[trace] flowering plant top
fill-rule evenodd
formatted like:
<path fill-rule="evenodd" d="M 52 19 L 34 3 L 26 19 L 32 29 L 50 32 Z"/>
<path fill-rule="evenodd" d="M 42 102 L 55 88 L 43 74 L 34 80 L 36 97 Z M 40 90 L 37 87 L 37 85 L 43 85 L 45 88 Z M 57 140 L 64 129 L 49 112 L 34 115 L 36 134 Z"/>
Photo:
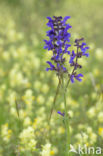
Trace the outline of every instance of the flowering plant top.
<path fill-rule="evenodd" d="M 75 41 L 75 45 L 73 45 L 77 47 L 77 51 L 73 50 L 70 52 L 69 47 L 71 46 L 70 41 L 71 34 L 67 31 L 71 28 L 70 24 L 68 24 L 66 23 L 70 16 L 65 16 L 64 18 L 61 16 L 58 17 L 54 16 L 52 17 L 54 18 L 48 17 L 47 16 L 48 21 L 47 26 L 51 28 L 48 32 L 47 30 L 47 35 L 49 38 L 49 40 L 45 40 L 44 39 L 45 43 L 44 49 L 52 50 L 53 54 L 50 61 L 47 61 L 47 62 L 49 65 L 50 66 L 46 68 L 46 71 L 52 70 L 50 71 L 55 71 L 59 77 L 63 77 L 64 74 L 68 74 L 69 77 L 71 82 L 74 83 L 74 80 L 82 81 L 83 74 L 79 73 L 78 75 L 77 73 L 77 69 L 83 67 L 79 64 L 78 63 L 78 59 L 84 56 L 88 57 L 89 55 L 90 54 L 86 52 L 89 48 L 89 47 L 85 45 L 87 44 L 83 42 L 84 38 L 76 39 Z M 72 66 L 73 68 L 71 75 L 68 71 L 68 70 L 65 65 L 67 55 L 71 56 L 70 57 L 70 60 L 69 58 L 68 62 L 71 68 Z"/>

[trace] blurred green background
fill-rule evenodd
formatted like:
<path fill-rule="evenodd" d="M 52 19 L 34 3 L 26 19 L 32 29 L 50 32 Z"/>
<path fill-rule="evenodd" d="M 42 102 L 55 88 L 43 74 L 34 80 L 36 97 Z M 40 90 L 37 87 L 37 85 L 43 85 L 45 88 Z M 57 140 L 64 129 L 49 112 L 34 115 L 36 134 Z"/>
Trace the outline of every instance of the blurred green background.
<path fill-rule="evenodd" d="M 89 59 L 85 59 L 82 61 L 83 67 L 82 72 L 84 75 L 84 79 L 82 83 L 71 84 L 68 89 L 67 100 L 68 110 L 71 117 L 70 124 L 71 122 L 71 142 L 76 148 L 78 144 L 97 147 L 98 146 L 103 147 L 103 101 L 102 97 L 103 91 L 103 72 L 102 68 L 103 64 L 103 0 L 51 0 L 0 0 L 0 156 L 19 156 L 19 154 L 23 156 L 51 156 L 49 155 L 63 156 L 65 147 L 65 132 L 61 117 L 56 114 L 58 110 L 64 111 L 63 99 L 60 91 L 50 125 L 48 123 L 48 118 L 58 82 L 58 81 L 54 73 L 44 71 L 48 64 L 44 63 L 50 58 L 50 53 L 43 49 L 44 45 L 43 39 L 46 39 L 46 32 L 48 29 L 46 25 L 47 21 L 46 16 L 71 16 L 71 18 L 68 22 L 72 25 L 71 34 L 71 39 L 72 45 L 74 39 L 78 37 L 84 37 L 87 43 L 90 47 L 90 55 Z"/>

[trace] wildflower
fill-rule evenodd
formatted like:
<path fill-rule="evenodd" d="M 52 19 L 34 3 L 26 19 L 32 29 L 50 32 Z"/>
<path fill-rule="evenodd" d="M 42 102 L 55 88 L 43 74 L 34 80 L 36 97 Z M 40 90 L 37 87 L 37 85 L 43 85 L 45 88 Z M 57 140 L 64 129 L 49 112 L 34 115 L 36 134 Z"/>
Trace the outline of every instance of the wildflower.
<path fill-rule="evenodd" d="M 102 61 L 103 59 L 103 53 L 102 49 L 98 48 L 98 50 L 97 48 L 95 54 L 97 60 L 98 58 L 98 61 Z"/>
<path fill-rule="evenodd" d="M 97 135 L 95 133 L 91 133 L 90 138 L 90 143 L 92 144 L 96 143 L 97 139 Z"/>
<path fill-rule="evenodd" d="M 24 126 L 28 126 L 32 124 L 31 119 L 28 117 L 27 116 L 24 120 L 23 124 Z"/>
<path fill-rule="evenodd" d="M 100 123 L 103 123 L 103 112 L 99 112 L 97 118 Z"/>
<path fill-rule="evenodd" d="M 8 128 L 8 123 L 7 123 L 3 125 L 2 124 L 1 131 L 1 136 L 4 141 L 8 143 L 10 140 L 12 134 L 12 130 Z"/>
<path fill-rule="evenodd" d="M 87 127 L 87 133 L 90 134 L 92 133 L 92 128 L 91 127 Z"/>
<path fill-rule="evenodd" d="M 67 19 L 71 18 L 69 17 L 71 16 L 67 16 L 63 19 L 60 15 L 59 17 L 53 16 L 53 20 L 51 17 L 47 17 L 47 18 L 49 21 L 47 24 L 48 27 L 51 27 L 51 30 L 47 31 L 47 35 L 50 39 L 49 41 L 45 40 L 44 39 L 46 46 L 45 44 L 44 49 L 52 50 L 53 52 L 53 57 L 52 55 L 51 59 L 56 65 L 53 64 L 49 61 L 46 62 L 48 63 L 50 67 L 45 69 L 47 70 L 46 71 L 50 70 L 54 70 L 55 71 L 59 74 L 66 73 L 67 71 L 66 67 L 64 67 L 65 60 L 64 55 L 66 54 L 70 54 L 70 51 L 69 53 L 68 49 L 71 45 L 67 43 L 70 42 L 70 38 L 71 34 L 69 32 L 68 34 L 68 29 L 72 27 L 68 24 L 66 24 Z"/>
<path fill-rule="evenodd" d="M 41 156 L 50 156 L 51 146 L 51 144 L 49 143 L 46 144 L 42 146 Z"/>
<path fill-rule="evenodd" d="M 33 86 L 36 91 L 40 91 L 41 86 L 41 82 L 37 80 L 36 80 L 33 85 Z"/>
<path fill-rule="evenodd" d="M 61 134 L 65 133 L 65 128 L 63 127 L 59 127 L 58 129 L 58 133 Z"/>
<path fill-rule="evenodd" d="M 70 77 L 71 82 L 74 83 L 75 82 L 74 78 L 75 79 L 81 82 L 82 80 L 83 74 L 79 73 L 81 74 L 77 74 L 76 70 L 79 68 L 83 68 L 82 67 L 79 63 L 78 65 L 78 59 L 79 59 L 83 56 L 84 56 L 88 57 L 89 55 L 90 54 L 85 52 L 90 48 L 87 46 L 86 47 L 86 43 L 82 42 L 83 43 L 79 43 L 85 39 L 83 38 L 79 38 L 81 39 L 76 39 L 75 41 L 75 45 L 73 45 L 77 47 L 77 51 L 76 54 L 74 50 L 73 50 L 70 56 L 70 58 L 69 62 L 71 67 L 74 67 L 72 73 L 69 75 Z"/>
<path fill-rule="evenodd" d="M 70 117 L 71 118 L 72 118 L 74 114 L 73 115 L 73 111 L 69 110 L 68 113 L 68 114 Z"/>
<path fill-rule="evenodd" d="M 34 129 L 30 126 L 25 129 L 23 129 L 19 136 L 20 142 L 22 148 L 22 152 L 24 150 L 25 151 L 26 150 L 35 151 L 36 147 L 36 142 L 34 133 Z"/>
<path fill-rule="evenodd" d="M 42 89 L 41 87 L 41 91 L 45 94 L 47 94 L 49 89 L 49 86 L 47 84 L 43 84 Z"/>
<path fill-rule="evenodd" d="M 91 118 L 95 117 L 96 113 L 96 108 L 95 107 L 91 107 L 87 112 L 88 117 Z"/>
<path fill-rule="evenodd" d="M 87 44 L 84 42 L 83 43 L 84 38 L 77 39 L 76 38 L 74 47 L 75 46 L 77 47 L 77 51 L 72 50 L 72 52 L 71 53 L 68 49 L 71 45 L 70 43 L 69 45 L 71 34 L 67 30 L 71 28 L 70 24 L 67 24 L 66 22 L 70 17 L 71 16 L 67 16 L 63 18 L 62 16 L 56 17 L 57 16 L 53 16 L 53 18 L 49 17 L 46 18 L 50 21 L 48 21 L 47 26 L 51 28 L 51 30 L 47 31 L 47 35 L 49 38 L 49 40 L 44 40 L 45 44 L 44 49 L 48 49 L 48 51 L 52 51 L 53 53 L 53 55 L 51 57 L 51 61 L 47 61 L 47 65 L 48 63 L 49 67 L 45 69 L 47 70 L 46 71 L 52 70 L 50 71 L 56 71 L 57 75 L 60 77 L 62 77 L 64 73 L 68 74 L 69 78 L 72 84 L 73 83 L 75 82 L 75 79 L 81 82 L 82 80 L 83 74 L 79 73 L 79 75 L 76 70 L 79 68 L 83 68 L 82 67 L 79 63 L 78 65 L 78 59 L 79 59 L 83 56 L 89 57 L 89 53 L 87 53 L 87 49 L 88 51 L 89 47 L 85 45 Z M 71 75 L 68 71 L 67 67 L 65 67 L 66 57 L 64 56 L 69 55 L 70 55 L 70 59 L 69 61 L 70 67 L 74 67 L 73 68 Z"/>
<path fill-rule="evenodd" d="M 39 104 L 43 104 L 45 100 L 43 96 L 43 95 L 40 94 L 37 98 L 37 103 Z"/>
<path fill-rule="evenodd" d="M 98 134 L 101 136 L 103 136 L 103 128 L 101 126 L 98 130 Z"/>
<path fill-rule="evenodd" d="M 50 155 L 54 155 L 55 154 L 53 150 L 51 150 L 50 153 Z"/>
<path fill-rule="evenodd" d="M 65 114 L 60 112 L 61 111 L 56 112 L 62 116 L 66 115 Z"/>
<path fill-rule="evenodd" d="M 37 125 L 38 120 L 37 117 L 35 120 L 34 118 L 33 127 L 35 130 Z"/>
<path fill-rule="evenodd" d="M 78 80 L 78 81 L 82 81 L 83 80 L 79 77 L 83 77 L 83 75 L 81 74 L 77 74 L 76 72 L 72 74 L 71 73 L 70 79 L 73 84 L 74 82 L 74 78 Z"/>
<path fill-rule="evenodd" d="M 25 110 L 21 109 L 19 111 L 20 120 L 21 118 L 22 120 L 27 116 L 27 112 Z"/>

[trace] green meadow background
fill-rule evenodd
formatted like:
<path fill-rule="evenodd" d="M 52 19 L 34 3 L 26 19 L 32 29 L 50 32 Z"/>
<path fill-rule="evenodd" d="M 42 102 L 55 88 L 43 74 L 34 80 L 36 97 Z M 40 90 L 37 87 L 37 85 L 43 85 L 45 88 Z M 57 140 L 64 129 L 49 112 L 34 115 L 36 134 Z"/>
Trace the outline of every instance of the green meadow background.
<path fill-rule="evenodd" d="M 46 72 L 45 69 L 47 66 L 46 61 L 50 59 L 51 51 L 43 50 L 44 44 L 43 39 L 47 38 L 45 33 L 48 29 L 46 25 L 47 21 L 46 16 L 72 16 L 68 21 L 72 26 L 71 33 L 71 44 L 77 37 L 84 37 L 86 42 L 90 47 L 89 52 L 91 56 L 80 61 L 83 66 L 81 71 L 84 75 L 83 81 L 80 83 L 76 81 L 74 84 L 70 84 L 68 88 L 67 101 L 68 112 L 70 117 L 71 143 L 76 149 L 80 143 L 83 148 L 85 144 L 88 147 L 99 147 L 103 148 L 103 74 L 103 0 L 29 0 L 0 0 L 0 156 L 52 156 L 50 155 L 59 156 L 64 156 L 65 144 L 65 128 L 63 124 L 63 118 L 56 113 L 59 109 L 62 113 L 64 110 L 64 105 L 62 97 L 62 88 L 57 99 L 51 121 L 48 124 L 48 120 L 58 82 L 56 75 L 52 72 Z M 72 153 L 73 156 L 77 155 Z M 99 155 L 103 156 L 103 153 Z"/>

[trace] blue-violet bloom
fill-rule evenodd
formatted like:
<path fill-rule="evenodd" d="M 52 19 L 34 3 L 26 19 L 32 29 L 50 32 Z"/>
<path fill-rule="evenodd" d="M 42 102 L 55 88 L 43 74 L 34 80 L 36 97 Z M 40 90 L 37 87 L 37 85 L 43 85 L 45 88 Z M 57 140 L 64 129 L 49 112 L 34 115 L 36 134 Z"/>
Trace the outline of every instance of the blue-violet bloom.
<path fill-rule="evenodd" d="M 47 26 L 51 28 L 51 29 L 47 31 L 47 35 L 49 38 L 49 40 L 44 40 L 45 44 L 44 49 L 46 49 L 51 50 L 53 54 L 50 61 L 48 61 L 46 62 L 50 65 L 48 66 L 50 67 L 46 68 L 46 71 L 52 70 L 50 71 L 56 71 L 57 75 L 62 78 L 63 74 L 67 74 L 68 75 L 71 82 L 74 83 L 75 81 L 75 79 L 81 82 L 82 80 L 83 74 L 79 73 L 78 75 L 77 70 L 78 68 L 82 68 L 83 67 L 79 64 L 78 63 L 78 59 L 84 56 L 88 57 L 89 55 L 90 54 L 86 51 L 90 48 L 85 44 L 87 43 L 83 42 L 84 38 L 76 39 L 75 41 L 75 45 L 73 45 L 77 47 L 77 49 L 76 51 L 72 50 L 72 52 L 70 52 L 69 47 L 71 46 L 70 41 L 71 34 L 67 31 L 71 28 L 70 24 L 68 24 L 66 23 L 69 18 L 70 20 L 70 16 L 65 16 L 64 18 L 61 16 L 55 17 L 57 16 L 53 16 L 53 18 L 49 17 L 47 17 L 48 21 Z M 67 58 L 66 55 L 68 55 L 70 56 L 70 60 L 68 61 L 70 65 L 70 67 L 74 67 L 73 68 L 71 75 L 68 71 L 67 67 L 65 66 L 66 58 Z"/>

